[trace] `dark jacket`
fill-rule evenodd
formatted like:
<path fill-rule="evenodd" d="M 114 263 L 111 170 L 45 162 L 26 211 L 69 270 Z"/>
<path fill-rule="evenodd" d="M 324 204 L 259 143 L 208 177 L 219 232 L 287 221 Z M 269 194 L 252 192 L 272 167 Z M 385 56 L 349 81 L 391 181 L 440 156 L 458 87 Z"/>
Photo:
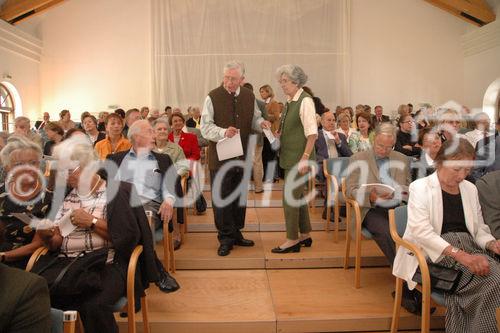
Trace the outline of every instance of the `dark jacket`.
<path fill-rule="evenodd" d="M 413 141 L 412 134 L 410 133 L 406 133 L 400 130 L 399 130 L 397 134 L 397 136 L 395 145 L 394 150 L 408 156 L 413 156 L 417 157 L 420 156 L 421 152 L 421 148 L 415 146 L 417 142 Z M 410 150 L 402 147 L 406 145 L 408 145 L 412 147 L 412 149 Z"/>
<path fill-rule="evenodd" d="M 128 263 L 131 255 L 136 245 L 143 245 L 143 252 L 139 258 L 138 267 L 136 271 L 135 290 L 136 299 L 144 294 L 144 290 L 148 288 L 150 282 L 156 282 L 159 278 L 159 273 L 156 266 L 153 240 L 147 217 L 133 185 L 126 182 L 119 182 L 112 180 L 107 182 L 107 198 L 113 198 L 108 202 L 107 209 L 107 215 L 108 231 L 112 241 L 115 251 L 115 261 L 119 262 L 121 267 L 128 267 Z"/>
<path fill-rule="evenodd" d="M 0 332 L 28 332 L 47 333 L 51 332 L 50 301 L 48 288 L 45 279 L 37 275 L 15 268 L 11 268 L 0 263 L 0 285 L 2 289 L 0 293 Z"/>
<path fill-rule="evenodd" d="M 485 138 L 479 141 L 476 146 L 476 152 L 475 167 L 467 179 L 473 183 L 487 173 L 493 171 L 500 170 L 500 137 L 497 132 L 496 134 Z"/>
<path fill-rule="evenodd" d="M 381 117 L 381 121 L 378 121 L 376 115 L 372 115 L 371 117 L 372 121 L 372 124 L 374 128 L 378 125 L 385 122 L 390 122 L 390 120 L 389 116 L 385 115 L 382 115 Z"/>
<path fill-rule="evenodd" d="M 328 148 L 327 143 L 325 139 L 324 134 L 321 128 L 318 132 L 318 137 L 315 143 L 316 159 L 317 164 L 318 162 L 318 172 L 317 177 L 320 182 L 324 182 L 325 178 L 323 170 L 323 160 L 328 159 L 329 157 L 328 152 Z M 339 132 L 340 144 L 336 146 L 339 157 L 350 157 L 352 154 L 352 152 L 348 145 L 347 140 L 345 135 Z"/>

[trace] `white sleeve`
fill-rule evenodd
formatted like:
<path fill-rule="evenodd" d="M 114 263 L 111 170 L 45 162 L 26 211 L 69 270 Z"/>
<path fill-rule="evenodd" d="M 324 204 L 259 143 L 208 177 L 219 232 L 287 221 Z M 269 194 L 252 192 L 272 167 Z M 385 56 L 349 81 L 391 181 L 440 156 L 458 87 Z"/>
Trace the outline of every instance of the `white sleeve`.
<path fill-rule="evenodd" d="M 212 102 L 210 97 L 208 95 L 205 100 L 201 116 L 201 120 L 200 129 L 202 136 L 206 139 L 215 142 L 217 142 L 225 137 L 225 133 L 226 129 L 216 126 L 214 122 L 214 111 Z"/>
<path fill-rule="evenodd" d="M 317 125 L 315 108 L 313 100 L 309 97 L 302 98 L 299 114 L 302 124 L 304 128 L 304 133 L 305 137 L 316 134 L 317 136 L 318 132 Z"/>

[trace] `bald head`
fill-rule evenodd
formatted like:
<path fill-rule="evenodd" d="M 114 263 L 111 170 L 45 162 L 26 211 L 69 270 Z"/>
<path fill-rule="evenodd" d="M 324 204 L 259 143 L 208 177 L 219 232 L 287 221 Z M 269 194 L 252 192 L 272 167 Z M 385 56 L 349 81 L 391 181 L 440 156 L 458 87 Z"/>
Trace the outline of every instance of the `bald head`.
<path fill-rule="evenodd" d="M 148 120 L 138 120 L 132 124 L 128 131 L 127 137 L 131 142 L 133 146 L 134 150 L 151 150 L 153 147 L 155 142 L 154 139 L 154 132 L 152 127 Z"/>

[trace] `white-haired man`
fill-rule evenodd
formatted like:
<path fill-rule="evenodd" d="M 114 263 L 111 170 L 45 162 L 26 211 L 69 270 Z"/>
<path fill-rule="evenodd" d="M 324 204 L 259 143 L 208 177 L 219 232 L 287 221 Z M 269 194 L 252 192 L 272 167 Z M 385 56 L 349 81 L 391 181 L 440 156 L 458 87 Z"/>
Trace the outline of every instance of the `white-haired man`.
<path fill-rule="evenodd" d="M 108 155 L 106 159 L 108 163 L 112 160 L 118 167 L 117 175 L 113 175 L 107 174 L 109 178 L 113 177 L 118 180 L 128 182 L 134 184 L 141 200 L 144 209 L 153 212 L 153 217 L 156 226 L 161 226 L 160 221 L 168 221 L 172 218 L 173 210 L 175 185 L 164 180 L 168 173 L 176 173 L 175 168 L 170 168 L 173 164 L 169 156 L 165 154 L 159 154 L 152 151 L 155 143 L 154 138 L 154 131 L 148 120 L 138 120 L 131 125 L 128 131 L 128 137 L 133 147 L 129 150 Z M 158 269 L 160 273 L 160 281 L 156 284 L 163 292 L 171 292 L 179 289 L 179 286 L 173 277 L 166 272 L 161 262 L 156 258 Z M 107 168 L 108 172 L 111 168 Z"/>
<path fill-rule="evenodd" d="M 242 87 L 245 70 L 242 62 L 232 61 L 224 65 L 222 85 L 209 92 L 203 107 L 201 123 L 201 132 L 204 137 L 209 140 L 209 165 L 212 193 L 212 201 L 214 197 L 214 181 L 220 168 L 230 160 L 219 160 L 216 148 L 217 142 L 224 138 L 231 138 L 238 133 L 240 134 L 244 155 L 239 159 L 246 157 L 248 140 L 252 129 L 259 131 L 263 128 L 270 128 L 270 123 L 264 120 L 256 103 L 255 96 L 249 89 Z M 235 245 L 242 246 L 253 246 L 254 242 L 243 237 L 241 230 L 244 226 L 246 206 L 238 204 L 241 201 L 246 202 L 246 188 L 244 188 L 237 197 L 223 207 L 213 201 L 213 207 L 215 223 L 218 231 L 218 239 L 220 243 L 218 250 L 218 256 L 227 256 Z M 224 200 L 240 186 L 247 186 L 242 183 L 244 170 L 241 166 L 235 166 L 227 170 L 222 180 L 220 197 Z M 243 196 L 242 201 L 239 196 Z"/>

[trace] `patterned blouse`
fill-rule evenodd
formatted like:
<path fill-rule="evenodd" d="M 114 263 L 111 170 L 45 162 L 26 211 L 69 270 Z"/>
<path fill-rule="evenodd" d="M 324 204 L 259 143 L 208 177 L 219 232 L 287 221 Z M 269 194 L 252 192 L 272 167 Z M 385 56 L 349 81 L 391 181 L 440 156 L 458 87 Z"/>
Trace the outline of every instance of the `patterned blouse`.
<path fill-rule="evenodd" d="M 77 194 L 76 189 L 73 189 L 65 198 L 62 205 L 57 214 L 54 223 L 57 225 L 64 216 L 71 210 L 83 209 L 92 215 L 97 218 L 106 220 L 106 211 L 107 207 L 106 198 L 106 184 L 104 181 L 94 194 L 88 197 L 82 197 Z M 81 251 L 94 251 L 103 248 L 112 248 L 111 242 L 106 240 L 96 233 L 87 228 L 78 227 L 64 238 L 61 247 L 61 253 L 71 257 L 77 256 Z"/>
<path fill-rule="evenodd" d="M 374 133 L 373 131 L 369 134 L 368 138 L 363 137 L 359 131 L 354 131 L 351 135 L 348 141 L 349 148 L 350 148 L 353 153 L 355 153 L 368 150 L 372 147 L 374 137 Z"/>

